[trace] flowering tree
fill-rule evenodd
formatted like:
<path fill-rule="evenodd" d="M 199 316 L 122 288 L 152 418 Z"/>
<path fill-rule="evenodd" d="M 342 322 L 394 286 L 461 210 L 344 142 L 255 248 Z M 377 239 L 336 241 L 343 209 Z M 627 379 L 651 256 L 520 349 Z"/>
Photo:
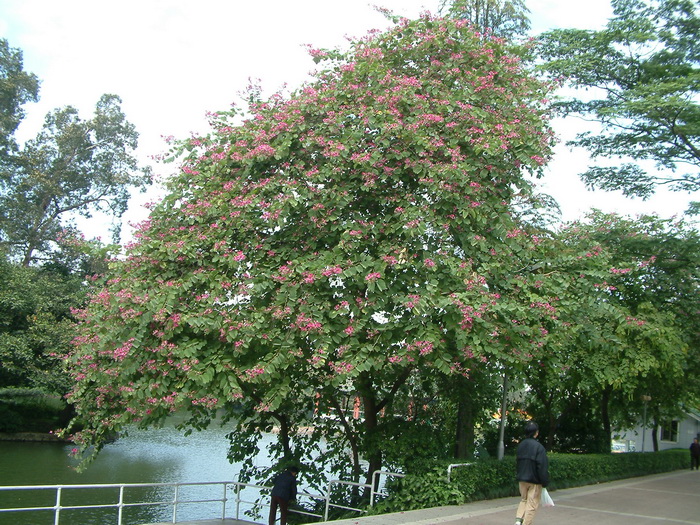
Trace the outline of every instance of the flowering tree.
<path fill-rule="evenodd" d="M 71 397 L 86 427 L 78 438 L 98 451 L 106 436 L 130 424 L 155 425 L 176 409 L 190 411 L 189 427 L 206 426 L 216 409 L 224 409 L 238 424 L 236 457 L 256 452 L 255 433 L 279 427 L 279 454 L 297 459 L 313 450 L 302 446 L 297 428 L 312 421 L 317 430 L 324 428 L 316 414 L 333 413 L 334 433 L 326 437 L 351 451 L 353 474 L 359 477 L 361 457 L 367 460 L 367 475 L 382 465 L 382 447 L 375 438 L 401 387 L 425 377 L 463 375 L 485 363 L 516 363 L 530 358 L 543 335 L 537 324 L 552 308 L 523 273 L 538 242 L 520 226 L 516 206 L 526 206 L 531 190 L 523 175 L 538 172 L 550 154 L 552 138 L 547 121 L 546 87 L 526 74 L 505 42 L 478 34 L 465 22 L 425 16 L 416 21 L 397 20 L 394 28 L 354 42 L 348 52 L 310 50 L 316 61 L 325 65 L 312 82 L 287 97 L 280 94 L 251 106 L 249 118 L 236 124 L 237 111 L 216 114 L 211 135 L 188 141 L 189 154 L 163 201 L 154 209 L 124 260 L 114 262 L 108 278 L 84 312 L 74 353 L 68 358 L 77 383 Z"/>
<path fill-rule="evenodd" d="M 684 290 L 658 267 L 657 256 L 667 250 L 647 236 L 653 228 L 645 228 L 643 221 L 624 220 L 618 216 L 593 212 L 585 220 L 569 224 L 546 242 L 539 272 L 548 275 L 544 283 L 550 296 L 556 296 L 556 317 L 542 326 L 549 331 L 549 337 L 531 366 L 523 370 L 522 374 L 531 394 L 526 401 L 526 411 L 541 423 L 541 434 L 549 449 L 564 451 L 609 452 L 613 427 L 622 429 L 635 414 L 635 400 L 640 389 L 646 389 L 651 377 L 658 375 L 674 382 L 683 376 L 683 364 L 687 351 L 676 313 L 669 306 L 670 301 L 659 298 L 663 294 L 675 294 L 674 301 L 689 301 Z M 676 389 L 677 395 L 686 396 L 689 389 Z"/>

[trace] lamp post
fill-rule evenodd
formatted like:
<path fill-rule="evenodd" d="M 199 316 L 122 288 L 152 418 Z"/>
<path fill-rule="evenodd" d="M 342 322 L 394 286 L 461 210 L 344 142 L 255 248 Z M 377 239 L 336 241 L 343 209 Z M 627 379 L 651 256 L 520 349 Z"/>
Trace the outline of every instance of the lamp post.
<path fill-rule="evenodd" d="M 507 402 L 508 383 L 507 370 L 504 373 L 502 398 L 501 417 L 499 427 L 499 439 L 497 447 L 497 459 L 501 461 L 504 457 L 505 451 L 504 436 L 506 420 Z"/>
<path fill-rule="evenodd" d="M 645 441 L 647 422 L 647 403 L 651 400 L 651 396 L 647 395 L 641 395 L 641 399 L 643 402 L 643 418 L 642 441 L 642 452 L 645 452 Z"/>

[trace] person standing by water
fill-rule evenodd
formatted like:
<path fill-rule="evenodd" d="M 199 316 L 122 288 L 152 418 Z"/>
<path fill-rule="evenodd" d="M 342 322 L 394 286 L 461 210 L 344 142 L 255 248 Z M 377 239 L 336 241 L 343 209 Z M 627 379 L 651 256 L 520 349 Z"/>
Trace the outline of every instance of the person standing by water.
<path fill-rule="evenodd" d="M 695 469 L 700 471 L 700 443 L 698 442 L 698 438 L 695 438 L 690 446 L 691 464 L 691 470 Z"/>
<path fill-rule="evenodd" d="M 297 494 L 297 483 L 296 478 L 299 472 L 299 467 L 291 466 L 274 478 L 273 487 L 271 494 L 271 499 L 269 519 L 269 525 L 274 525 L 276 520 L 277 508 L 279 505 L 280 513 L 280 525 L 286 525 L 289 502 L 295 499 Z"/>
<path fill-rule="evenodd" d="M 549 484 L 548 460 L 545 448 L 536 440 L 539 434 L 539 429 L 537 424 L 533 422 L 528 422 L 525 427 L 525 438 L 518 444 L 517 451 L 516 478 L 519 483 L 519 488 L 521 499 L 516 512 L 516 520 L 515 525 L 531 525 L 540 503 L 541 491 Z"/>

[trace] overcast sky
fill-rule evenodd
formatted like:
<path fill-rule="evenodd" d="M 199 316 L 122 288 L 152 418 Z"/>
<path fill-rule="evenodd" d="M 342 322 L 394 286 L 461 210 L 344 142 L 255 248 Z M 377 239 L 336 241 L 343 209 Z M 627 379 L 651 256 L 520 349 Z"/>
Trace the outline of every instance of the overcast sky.
<path fill-rule="evenodd" d="M 249 78 L 259 78 L 268 95 L 285 84 L 293 88 L 305 80 L 314 66 L 303 45 L 312 44 L 316 47 L 344 47 L 348 36 L 364 36 L 369 29 L 387 27 L 389 22 L 373 9 L 374 4 L 392 9 L 398 14 L 414 17 L 424 10 L 437 11 L 439 0 L 256 0 L 198 0 L 1 0 L 0 5 L 0 36 L 24 53 L 25 70 L 35 73 L 41 81 L 40 102 L 28 107 L 28 117 L 17 135 L 21 139 L 35 136 L 48 110 L 67 105 L 77 106 L 84 118 L 90 118 L 93 107 L 103 93 L 115 93 L 123 99 L 123 110 L 140 133 L 139 155 L 145 162 L 165 149 L 162 136 L 187 137 L 190 133 L 205 131 L 205 112 L 223 109 L 239 100 L 238 93 L 246 87 Z M 655 212 L 667 217 L 682 212 L 689 198 L 686 194 L 661 194 L 647 202 L 626 199 L 615 193 L 587 192 L 576 176 L 588 164 L 585 152 L 571 152 L 562 144 L 541 186 L 559 201 L 566 220 L 578 218 L 591 207 L 628 214 Z M 601 28 L 611 14 L 608 0 L 577 2 L 558 0 L 525 0 L 531 11 L 534 34 L 555 27 Z M 129 210 L 126 220 L 134 222 L 146 218 L 137 199 Z M 568 139 L 575 133 L 571 123 L 557 128 Z M 155 173 L 167 174 L 168 167 L 154 166 Z"/>

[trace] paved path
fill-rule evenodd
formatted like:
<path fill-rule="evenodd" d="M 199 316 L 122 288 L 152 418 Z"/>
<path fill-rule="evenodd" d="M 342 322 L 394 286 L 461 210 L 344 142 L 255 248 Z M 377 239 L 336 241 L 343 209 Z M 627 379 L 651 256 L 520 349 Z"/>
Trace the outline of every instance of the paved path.
<path fill-rule="evenodd" d="M 535 525 L 650 525 L 669 524 L 700 525 L 700 471 L 689 470 L 630 479 L 551 492 L 556 506 L 548 508 L 540 508 L 535 519 Z M 397 525 L 401 524 L 420 525 L 512 525 L 514 521 L 518 498 L 512 497 L 460 505 L 325 522 L 334 525 Z M 205 520 L 178 524 L 183 525 L 242 525 L 251 523 L 232 520 Z"/>

